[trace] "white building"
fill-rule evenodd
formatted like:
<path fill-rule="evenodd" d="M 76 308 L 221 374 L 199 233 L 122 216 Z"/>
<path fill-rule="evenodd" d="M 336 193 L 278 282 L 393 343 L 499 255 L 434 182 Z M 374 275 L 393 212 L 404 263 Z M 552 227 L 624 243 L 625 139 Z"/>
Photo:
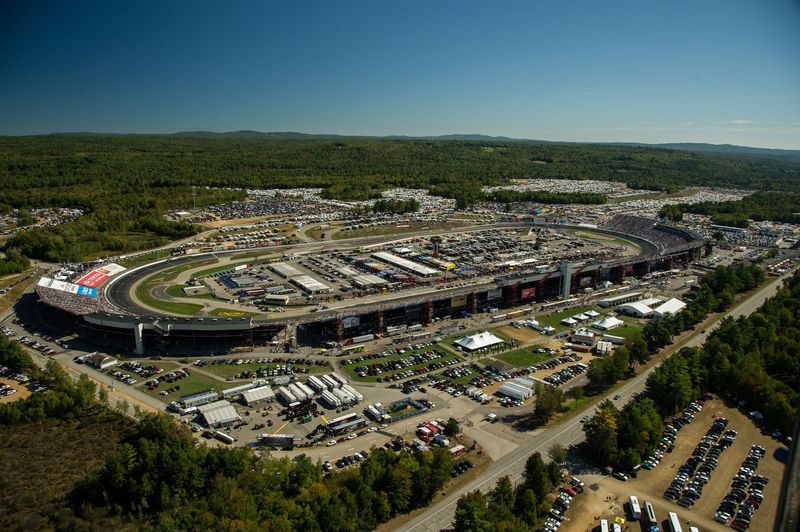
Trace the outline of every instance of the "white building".
<path fill-rule="evenodd" d="M 678 313 L 686 307 L 686 303 L 676 298 L 672 298 L 661 305 L 653 309 L 654 317 L 660 318 L 674 314 Z"/>

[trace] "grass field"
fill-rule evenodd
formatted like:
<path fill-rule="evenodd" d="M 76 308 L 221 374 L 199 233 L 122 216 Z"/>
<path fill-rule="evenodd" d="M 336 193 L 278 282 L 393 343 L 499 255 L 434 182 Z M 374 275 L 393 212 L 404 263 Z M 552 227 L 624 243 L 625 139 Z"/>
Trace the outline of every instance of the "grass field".
<path fill-rule="evenodd" d="M 178 381 L 171 383 L 163 382 L 154 390 L 148 390 L 147 386 L 140 386 L 141 390 L 165 402 L 169 402 L 177 400 L 183 396 L 207 390 L 213 388 L 220 391 L 226 386 L 225 383 L 208 376 L 190 370 L 191 372 L 190 376 Z M 166 396 L 159 395 L 160 392 L 180 385 L 180 389 L 173 392 Z"/>
<path fill-rule="evenodd" d="M 182 284 L 176 284 L 170 286 L 166 288 L 166 293 L 173 297 L 183 297 L 200 299 L 213 300 L 217 301 L 219 300 L 210 293 L 194 295 L 189 295 L 185 293 L 183 289 L 189 285 Z"/>
<path fill-rule="evenodd" d="M 496 359 L 516 368 L 524 368 L 537 363 L 541 362 L 550 358 L 548 355 L 536 353 L 532 352 L 530 348 L 525 349 L 520 349 L 500 354 L 494 357 Z"/>
<path fill-rule="evenodd" d="M 145 282 L 136 287 L 136 295 L 139 300 L 147 306 L 173 314 L 188 315 L 194 315 L 204 307 L 201 305 L 188 303 L 165 301 L 152 295 L 151 291 L 155 285 L 149 282 Z"/>
<path fill-rule="evenodd" d="M 161 250 L 144 254 L 143 255 L 127 259 L 122 259 L 117 261 L 118 264 L 127 268 L 133 268 L 161 259 L 165 258 L 170 256 L 170 250 Z"/>
<path fill-rule="evenodd" d="M 224 364 L 210 364 L 203 367 L 202 370 L 226 379 L 233 377 L 244 371 L 255 371 L 259 369 L 273 369 L 279 364 L 275 363 L 244 363 L 240 365 Z M 309 368 L 309 374 L 322 374 L 332 372 L 331 366 L 323 366 L 295 364 L 290 365 L 297 368 Z M 290 364 L 281 364 L 285 366 Z"/>
<path fill-rule="evenodd" d="M 568 327 L 560 324 L 561 320 L 578 314 L 591 309 L 591 307 L 576 307 L 545 315 L 536 316 L 536 320 L 543 326 L 552 326 L 559 332 L 567 329 Z"/>

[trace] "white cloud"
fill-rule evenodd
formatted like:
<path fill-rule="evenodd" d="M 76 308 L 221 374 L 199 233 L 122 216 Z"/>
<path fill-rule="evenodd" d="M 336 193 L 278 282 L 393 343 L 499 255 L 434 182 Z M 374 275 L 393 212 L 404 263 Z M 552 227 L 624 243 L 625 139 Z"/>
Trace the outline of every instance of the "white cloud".
<path fill-rule="evenodd" d="M 729 124 L 744 125 L 751 124 L 754 122 L 751 120 L 747 120 L 735 119 L 733 120 L 728 120 L 727 123 Z"/>

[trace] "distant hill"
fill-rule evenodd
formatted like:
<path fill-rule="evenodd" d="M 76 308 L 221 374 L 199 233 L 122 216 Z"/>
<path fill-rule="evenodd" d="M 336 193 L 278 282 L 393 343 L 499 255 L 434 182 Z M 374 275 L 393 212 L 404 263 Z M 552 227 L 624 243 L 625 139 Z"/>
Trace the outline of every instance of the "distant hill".
<path fill-rule="evenodd" d="M 183 131 L 170 134 L 136 134 L 80 132 L 56 133 L 51 135 L 78 136 L 167 136 L 190 138 L 227 138 L 287 140 L 342 139 L 404 140 L 413 141 L 425 140 L 438 141 L 454 141 L 527 144 L 537 145 L 552 144 L 579 145 L 610 145 L 632 147 L 658 148 L 692 152 L 737 155 L 747 155 L 784 157 L 800 159 L 800 150 L 760 148 L 727 144 L 693 143 L 658 143 L 654 144 L 630 142 L 587 142 L 555 141 L 536 139 L 526 139 L 478 134 L 454 134 L 423 136 L 393 135 L 382 136 L 325 134 L 294 132 L 263 132 L 252 130 L 239 130 L 226 132 L 200 131 Z"/>

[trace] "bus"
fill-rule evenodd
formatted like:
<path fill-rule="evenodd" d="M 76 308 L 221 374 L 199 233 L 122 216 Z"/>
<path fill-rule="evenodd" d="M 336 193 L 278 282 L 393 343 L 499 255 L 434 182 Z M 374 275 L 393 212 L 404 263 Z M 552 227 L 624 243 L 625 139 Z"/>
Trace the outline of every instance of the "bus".
<path fill-rule="evenodd" d="M 600 532 L 609 532 L 609 528 L 608 521 L 604 519 L 603 518 L 600 522 Z"/>
<path fill-rule="evenodd" d="M 630 498 L 630 515 L 633 520 L 639 520 L 641 517 L 641 510 L 638 499 L 637 497 L 632 495 Z"/>
<path fill-rule="evenodd" d="M 679 518 L 675 512 L 669 512 L 668 520 L 669 528 L 671 532 L 682 532 L 682 528 L 680 524 Z"/>
<path fill-rule="evenodd" d="M 653 507 L 650 501 L 645 501 L 645 512 L 647 521 L 649 525 L 657 525 L 658 523 Z"/>

